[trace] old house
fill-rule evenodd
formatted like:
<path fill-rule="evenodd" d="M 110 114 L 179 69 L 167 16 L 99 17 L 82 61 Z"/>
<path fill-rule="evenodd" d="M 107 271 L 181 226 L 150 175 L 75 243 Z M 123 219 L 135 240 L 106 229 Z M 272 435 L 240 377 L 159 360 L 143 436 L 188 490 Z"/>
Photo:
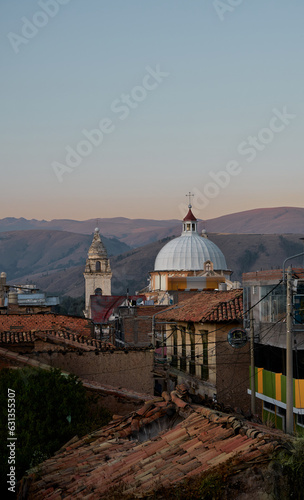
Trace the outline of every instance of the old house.
<path fill-rule="evenodd" d="M 247 411 L 250 406 L 250 401 L 247 391 L 249 384 L 249 371 L 250 357 L 248 337 L 243 328 L 243 290 L 230 290 L 228 291 L 207 291 L 198 293 L 193 297 L 174 306 L 157 315 L 155 320 L 156 330 L 162 332 L 167 351 L 167 362 L 166 381 L 169 388 L 178 384 L 187 383 L 193 393 L 213 398 L 221 403 L 239 407 Z"/>

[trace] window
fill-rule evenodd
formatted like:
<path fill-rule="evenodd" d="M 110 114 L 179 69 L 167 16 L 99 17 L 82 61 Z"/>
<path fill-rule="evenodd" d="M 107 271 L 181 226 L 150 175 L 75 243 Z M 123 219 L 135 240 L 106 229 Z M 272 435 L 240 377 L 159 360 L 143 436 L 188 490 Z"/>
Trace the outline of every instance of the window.
<path fill-rule="evenodd" d="M 173 353 L 171 362 L 171 366 L 177 368 L 178 351 L 177 340 L 177 332 L 176 329 L 173 333 Z"/>
<path fill-rule="evenodd" d="M 265 410 L 269 410 L 273 412 L 275 412 L 275 408 L 276 408 L 274 404 L 264 401 L 263 403 L 264 407 Z"/>
<path fill-rule="evenodd" d="M 263 322 L 273 323 L 284 318 L 286 314 L 286 291 L 285 286 L 280 285 L 271 292 L 267 297 L 261 301 L 260 306 L 260 320 Z M 273 289 L 274 285 L 269 285 L 265 286 L 261 286 L 261 298 L 263 297 Z"/>
<path fill-rule="evenodd" d="M 294 323 L 297 324 L 303 324 L 304 322 L 304 295 L 298 295 L 298 294 L 294 296 Z"/>
<path fill-rule="evenodd" d="M 190 355 L 189 368 L 189 372 L 191 375 L 195 375 L 196 371 L 195 366 L 195 328 L 194 324 L 191 320 L 187 326 L 187 332 L 189 336 L 190 340 Z"/>
<path fill-rule="evenodd" d="M 190 333 L 190 338 L 191 352 L 189 368 L 189 371 L 191 375 L 195 375 L 196 374 L 195 363 L 195 335 L 194 333 Z"/>
<path fill-rule="evenodd" d="M 101 265 L 100 261 L 97 261 L 96 264 L 96 271 L 100 271 L 101 269 Z"/>
<path fill-rule="evenodd" d="M 208 359 L 208 331 L 202 331 L 201 333 L 203 352 L 203 363 L 201 366 L 201 379 L 204 380 L 208 380 L 209 376 Z"/>
<path fill-rule="evenodd" d="M 297 414 L 297 424 L 304 427 L 304 415 L 302 414 Z"/>
<path fill-rule="evenodd" d="M 183 327 L 181 331 L 182 345 L 182 355 L 180 359 L 180 370 L 182 371 L 186 371 L 187 367 L 186 352 L 186 335 L 185 330 Z"/>

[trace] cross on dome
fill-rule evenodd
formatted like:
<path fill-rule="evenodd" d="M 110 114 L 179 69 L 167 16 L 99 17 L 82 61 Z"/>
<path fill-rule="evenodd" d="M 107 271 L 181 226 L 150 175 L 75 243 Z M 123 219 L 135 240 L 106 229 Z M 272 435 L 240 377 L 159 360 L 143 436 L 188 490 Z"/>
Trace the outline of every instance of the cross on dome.
<path fill-rule="evenodd" d="M 189 193 L 184 196 L 189 197 L 189 201 L 188 208 L 191 209 L 192 207 L 191 201 L 191 197 L 195 197 L 194 196 L 189 190 Z"/>
<path fill-rule="evenodd" d="M 189 222 L 192 221 L 196 223 L 198 221 L 192 212 L 191 207 L 192 209 L 191 198 L 195 196 L 189 191 L 189 193 L 185 195 L 185 196 L 189 198 L 189 200 L 188 209 L 189 209 L 187 214 L 183 220 L 184 222 L 189 221 Z M 195 227 L 192 228 L 192 230 L 196 231 L 197 229 L 195 224 Z M 184 231 L 186 228 L 184 224 L 184 226 Z"/>

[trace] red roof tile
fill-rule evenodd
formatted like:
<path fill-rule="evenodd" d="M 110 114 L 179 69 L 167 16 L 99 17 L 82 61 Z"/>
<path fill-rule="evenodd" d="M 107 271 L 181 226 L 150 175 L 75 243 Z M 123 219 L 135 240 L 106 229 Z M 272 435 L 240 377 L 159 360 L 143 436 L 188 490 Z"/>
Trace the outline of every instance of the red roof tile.
<path fill-rule="evenodd" d="M 239 290 L 219 291 L 203 291 L 173 307 L 169 308 L 157 316 L 157 320 L 174 321 L 182 321 L 186 322 L 190 321 L 197 322 L 211 322 L 238 321 L 242 319 L 243 315 L 243 291 L 238 289 Z"/>
<path fill-rule="evenodd" d="M 0 332 L 0 345 L 6 344 L 10 345 L 17 344 L 33 343 L 38 340 L 42 340 L 48 342 L 67 346 L 85 350 L 106 349 L 115 349 L 114 345 L 107 342 L 97 340 L 88 336 L 70 332 L 63 330 L 50 330 L 42 331 L 39 330 L 31 332 L 18 332 L 12 331 Z"/>
<path fill-rule="evenodd" d="M 106 427 L 80 439 L 74 438 L 53 457 L 39 465 L 39 481 L 33 473 L 23 479 L 22 488 L 29 488 L 28 494 L 31 499 L 46 498 L 53 500 L 57 498 L 108 498 L 107 493 L 112 489 L 118 488 L 122 498 L 126 495 L 135 493 L 137 498 L 162 486 L 169 486 L 188 477 L 198 474 L 207 469 L 231 460 L 237 453 L 240 460 L 257 460 L 275 449 L 278 442 L 278 431 L 274 434 L 268 429 L 260 427 L 257 438 L 248 437 L 252 430 L 249 423 L 238 420 L 234 417 L 194 405 L 188 405 L 188 417 L 174 427 L 145 442 L 130 439 L 134 419 L 139 420 L 140 429 L 152 408 L 158 409 L 159 398 L 145 405 L 142 412 L 133 412 L 128 416 L 112 422 Z M 243 429 L 244 435 L 235 435 L 233 428 L 236 423 Z M 158 410 L 161 416 L 166 416 L 166 407 L 162 406 Z M 179 406 L 175 406 L 176 416 L 180 411 Z M 124 438 L 118 436 L 123 430 Z M 172 406 L 172 401 L 167 404 Z"/>

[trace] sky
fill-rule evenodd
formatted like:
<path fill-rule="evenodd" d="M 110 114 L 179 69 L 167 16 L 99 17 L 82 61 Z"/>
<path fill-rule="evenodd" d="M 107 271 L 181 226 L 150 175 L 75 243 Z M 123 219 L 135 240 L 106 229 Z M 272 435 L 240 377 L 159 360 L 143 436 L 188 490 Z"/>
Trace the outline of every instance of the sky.
<path fill-rule="evenodd" d="M 303 207 L 303 165 L 304 106 L 303 91 L 304 1 L 279 0 L 128 0 L 11 0 L 0 2 L 1 58 L 1 182 L 0 217 L 20 217 L 51 220 L 55 218 L 84 220 L 90 218 L 117 217 L 162 219 L 181 218 L 185 213 L 188 192 L 194 193 L 191 199 L 195 215 L 202 220 L 255 208 L 289 206 Z"/>

